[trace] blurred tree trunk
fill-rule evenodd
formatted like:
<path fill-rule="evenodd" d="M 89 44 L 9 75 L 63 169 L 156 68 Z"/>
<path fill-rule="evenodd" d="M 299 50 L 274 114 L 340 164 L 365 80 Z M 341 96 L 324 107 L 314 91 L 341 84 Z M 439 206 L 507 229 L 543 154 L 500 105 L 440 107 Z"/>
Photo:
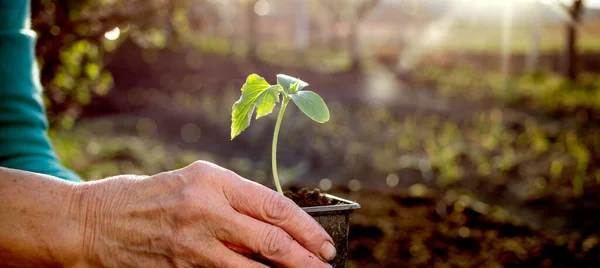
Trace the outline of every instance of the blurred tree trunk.
<path fill-rule="evenodd" d="M 166 10 L 167 8 L 166 25 L 166 30 L 165 28 L 166 34 L 167 46 L 172 46 L 178 40 L 174 40 L 176 37 L 176 31 L 175 26 L 173 22 L 173 20 L 176 8 L 178 5 L 178 1 L 174 0 L 167 5 Z"/>
<path fill-rule="evenodd" d="M 337 26 L 343 18 L 345 13 L 349 13 L 353 16 L 347 18 L 349 29 L 346 39 L 346 43 L 348 47 L 351 57 L 351 69 L 358 69 L 362 61 L 362 53 L 360 49 L 360 24 L 381 1 L 382 0 L 355 0 L 353 1 L 345 0 L 341 2 L 328 0 L 321 0 L 321 4 L 330 12 L 337 32 Z M 339 49 L 337 42 L 333 44 L 334 49 Z"/>
<path fill-rule="evenodd" d="M 351 69 L 359 69 L 362 59 L 362 55 L 360 49 L 359 20 L 355 20 L 350 23 L 348 41 L 349 39 L 349 47 L 351 58 Z"/>
<path fill-rule="evenodd" d="M 298 7 L 298 11 L 296 12 L 295 31 L 295 47 L 297 51 L 302 53 L 306 51 L 309 45 L 310 41 L 310 19 L 308 7 L 308 1 L 304 0 L 296 0 Z"/>
<path fill-rule="evenodd" d="M 578 59 L 577 46 L 577 28 L 579 25 L 583 8 L 583 0 L 574 0 L 573 4 L 568 8 L 568 11 L 572 21 L 569 21 L 567 26 L 566 47 L 566 55 L 565 53 L 566 61 L 566 67 L 565 74 L 567 78 L 573 81 L 577 80 L 578 72 L 578 64 L 577 57 Z"/>
<path fill-rule="evenodd" d="M 505 80 L 505 84 L 507 87 L 510 76 L 511 68 L 512 44 L 513 12 L 513 8 L 511 4 L 507 4 L 504 8 L 501 28 L 502 38 L 502 50 L 501 71 Z"/>
<path fill-rule="evenodd" d="M 354 13 L 355 17 L 351 19 L 348 39 L 350 52 L 351 54 L 351 69 L 358 69 L 362 62 L 362 52 L 360 49 L 360 34 L 359 29 L 360 24 L 367 16 L 381 1 L 379 0 L 364 0 L 359 3 Z"/>
<path fill-rule="evenodd" d="M 526 66 L 526 70 L 529 72 L 533 72 L 537 71 L 539 63 L 541 36 L 541 7 L 540 2 L 536 1 L 534 9 L 532 11 L 530 23 L 530 38 L 529 54 L 527 55 Z"/>
<path fill-rule="evenodd" d="M 251 0 L 245 1 L 246 9 L 246 14 L 248 22 L 248 53 L 247 55 L 250 60 L 256 60 L 257 58 L 258 31 L 258 15 L 255 11 L 254 8 L 258 0 Z"/>
<path fill-rule="evenodd" d="M 323 7 L 328 11 L 328 19 L 327 28 L 324 32 L 325 39 L 327 43 L 327 46 L 329 49 L 334 51 L 343 49 L 343 44 L 342 40 L 339 35 L 339 26 L 341 23 L 341 17 L 340 13 L 341 7 L 341 3 L 336 1 L 326 0 L 321 0 L 320 2 Z M 334 35 L 329 35 L 332 31 Z"/>

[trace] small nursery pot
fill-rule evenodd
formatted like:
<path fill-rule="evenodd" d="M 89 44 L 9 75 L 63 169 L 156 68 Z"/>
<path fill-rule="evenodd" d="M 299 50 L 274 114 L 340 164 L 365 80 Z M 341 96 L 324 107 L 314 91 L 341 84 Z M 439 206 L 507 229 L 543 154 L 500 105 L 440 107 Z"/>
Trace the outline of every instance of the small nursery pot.
<path fill-rule="evenodd" d="M 332 195 L 326 194 L 325 196 L 338 202 L 339 204 L 323 206 L 303 207 L 302 209 L 310 215 L 320 224 L 321 224 L 334 241 L 337 253 L 335 258 L 329 262 L 334 268 L 342 268 L 346 267 L 349 224 L 350 214 L 355 210 L 361 208 L 358 203 L 343 199 Z"/>

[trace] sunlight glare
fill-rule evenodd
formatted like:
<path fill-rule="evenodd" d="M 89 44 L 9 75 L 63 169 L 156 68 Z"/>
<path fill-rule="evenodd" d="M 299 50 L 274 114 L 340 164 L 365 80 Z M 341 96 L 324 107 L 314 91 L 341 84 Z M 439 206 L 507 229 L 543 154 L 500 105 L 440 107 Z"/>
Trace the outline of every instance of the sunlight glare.
<path fill-rule="evenodd" d="M 260 0 L 255 3 L 254 8 L 255 13 L 260 16 L 264 16 L 268 14 L 270 10 L 270 6 L 267 0 Z"/>
<path fill-rule="evenodd" d="M 105 33 L 104 36 L 107 39 L 113 41 L 119 38 L 121 32 L 119 27 L 115 27 L 115 28 Z"/>

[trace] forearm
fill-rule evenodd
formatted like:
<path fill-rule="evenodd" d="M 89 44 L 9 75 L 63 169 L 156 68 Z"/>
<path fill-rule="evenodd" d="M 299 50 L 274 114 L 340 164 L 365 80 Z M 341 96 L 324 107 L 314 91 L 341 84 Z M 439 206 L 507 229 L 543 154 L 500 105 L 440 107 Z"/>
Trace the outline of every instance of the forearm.
<path fill-rule="evenodd" d="M 0 220 L 0 267 L 15 267 L 62 266 L 76 263 L 78 257 L 79 223 L 77 218 L 79 210 L 79 205 L 76 196 L 78 184 L 39 174 L 0 167 Z"/>

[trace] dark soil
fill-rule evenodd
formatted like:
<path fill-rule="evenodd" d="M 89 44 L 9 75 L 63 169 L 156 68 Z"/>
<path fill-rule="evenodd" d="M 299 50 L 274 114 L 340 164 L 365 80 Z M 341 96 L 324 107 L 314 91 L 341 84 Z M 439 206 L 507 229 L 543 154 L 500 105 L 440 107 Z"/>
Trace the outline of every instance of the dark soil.
<path fill-rule="evenodd" d="M 347 267 L 531 267 L 600 267 L 600 235 L 583 236 L 554 235 L 537 230 L 511 216 L 501 208 L 488 206 L 484 203 L 461 196 L 450 197 L 431 191 L 420 196 L 414 196 L 407 193 L 385 193 L 368 191 L 352 192 L 345 190 L 337 190 L 332 194 L 359 202 L 362 208 L 351 214 L 351 219 Z M 296 189 L 285 191 L 286 196 L 305 206 L 326 205 L 332 202 L 317 190 Z M 254 259 L 273 266 L 258 255 Z"/>
<path fill-rule="evenodd" d="M 338 203 L 338 202 L 325 196 L 325 195 L 321 193 L 319 189 L 310 190 L 307 188 L 303 188 L 298 190 L 294 189 L 284 191 L 284 195 L 294 201 L 298 206 L 303 207 L 310 207 L 321 206 L 334 205 Z"/>
<path fill-rule="evenodd" d="M 348 267 L 534 267 L 600 267 L 600 236 L 594 235 L 585 237 L 571 236 L 556 236 L 536 230 L 511 217 L 504 211 L 498 208 L 489 207 L 482 203 L 464 198 L 444 198 L 434 195 L 415 197 L 408 194 L 371 192 L 342 192 L 333 194 L 359 202 L 362 208 L 351 214 L 350 236 L 348 250 Z"/>

